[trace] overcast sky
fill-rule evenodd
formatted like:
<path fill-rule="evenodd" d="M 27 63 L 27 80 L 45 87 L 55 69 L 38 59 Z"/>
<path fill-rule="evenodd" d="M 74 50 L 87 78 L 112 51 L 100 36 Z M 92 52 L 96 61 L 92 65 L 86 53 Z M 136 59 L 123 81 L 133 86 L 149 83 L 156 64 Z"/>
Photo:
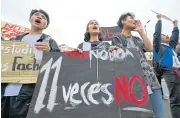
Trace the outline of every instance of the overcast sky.
<path fill-rule="evenodd" d="M 149 10 L 154 10 L 161 13 L 166 15 L 173 19 L 178 19 L 180 23 L 180 0 L 123 0 L 66 0 L 1 0 L 1 15 L 2 19 L 7 21 L 28 27 L 30 26 L 28 19 L 31 9 L 39 8 L 43 9 L 49 13 L 50 17 L 50 26 L 45 31 L 46 33 L 51 35 L 59 44 L 66 44 L 75 47 L 83 41 L 84 35 L 88 21 L 92 19 L 96 19 L 102 27 L 106 27 L 115 26 L 118 19 L 121 14 L 125 12 L 134 12 L 138 20 L 139 18 L 144 25 L 148 20 L 152 20 L 147 26 L 148 37 L 152 38 L 154 30 L 154 26 L 157 20 L 155 14 Z M 163 21 L 163 33 L 171 34 L 172 28 L 172 23 L 168 21 Z"/>

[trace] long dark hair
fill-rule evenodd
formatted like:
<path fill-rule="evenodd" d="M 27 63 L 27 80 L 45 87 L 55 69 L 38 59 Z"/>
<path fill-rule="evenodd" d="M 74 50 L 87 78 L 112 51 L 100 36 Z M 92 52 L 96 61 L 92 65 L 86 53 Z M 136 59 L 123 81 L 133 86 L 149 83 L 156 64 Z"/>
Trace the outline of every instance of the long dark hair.
<path fill-rule="evenodd" d="M 89 42 L 90 38 L 90 33 L 88 31 L 88 27 L 90 22 L 92 21 L 96 21 L 97 22 L 96 20 L 90 20 L 87 25 L 86 32 L 84 35 L 84 40 L 85 42 Z M 102 41 L 103 39 L 103 37 L 100 26 L 99 28 L 100 32 L 99 31 L 98 37 L 99 41 Z"/>

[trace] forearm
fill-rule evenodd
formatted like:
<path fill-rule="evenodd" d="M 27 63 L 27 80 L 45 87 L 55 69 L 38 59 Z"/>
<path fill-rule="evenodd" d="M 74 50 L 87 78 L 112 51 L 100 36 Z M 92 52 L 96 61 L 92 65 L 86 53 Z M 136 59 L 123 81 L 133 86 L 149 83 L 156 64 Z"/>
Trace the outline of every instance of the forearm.
<path fill-rule="evenodd" d="M 172 22 L 174 27 L 172 33 L 171 37 L 170 38 L 170 42 L 169 43 L 172 48 L 176 48 L 176 46 L 178 43 L 179 35 L 178 22 L 179 21 L 175 20 Z"/>
<path fill-rule="evenodd" d="M 159 19 L 155 26 L 155 31 L 153 35 L 153 49 L 158 53 L 161 46 L 161 35 L 162 25 L 162 21 L 160 20 Z"/>
<path fill-rule="evenodd" d="M 177 26 L 174 26 L 171 37 L 169 38 L 172 40 L 177 41 L 179 37 L 179 30 Z"/>
<path fill-rule="evenodd" d="M 177 26 L 174 26 L 171 37 L 170 38 L 170 43 L 169 43 L 174 49 L 178 43 L 179 35 L 179 30 Z"/>
<path fill-rule="evenodd" d="M 153 48 L 152 47 L 152 43 L 151 43 L 149 38 L 147 36 L 143 30 L 139 31 L 139 33 L 141 37 L 142 38 L 144 43 L 145 49 L 147 52 L 151 52 Z"/>

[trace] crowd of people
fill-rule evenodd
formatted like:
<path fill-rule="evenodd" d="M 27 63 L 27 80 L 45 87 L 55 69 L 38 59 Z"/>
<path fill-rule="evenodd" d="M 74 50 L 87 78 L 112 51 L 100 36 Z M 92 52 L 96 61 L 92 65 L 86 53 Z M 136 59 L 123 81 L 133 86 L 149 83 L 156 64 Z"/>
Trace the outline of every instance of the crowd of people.
<path fill-rule="evenodd" d="M 149 94 L 152 106 L 152 108 L 155 118 L 164 118 L 163 95 L 161 88 L 161 79 L 164 78 L 168 87 L 169 93 L 170 105 L 171 111 L 173 118 L 180 118 L 180 54 L 180 44 L 178 43 L 179 37 L 178 21 L 174 21 L 172 22 L 174 26 L 170 39 L 169 36 L 161 33 L 162 29 L 162 16 L 157 14 L 157 21 L 153 38 L 153 46 L 150 41 L 150 40 L 146 34 L 140 21 L 135 19 L 135 15 L 129 12 L 121 15 L 117 23 L 121 30 L 121 35 L 116 36 L 111 39 L 112 45 L 103 42 L 103 34 L 101 33 L 101 29 L 98 22 L 95 20 L 90 20 L 86 27 L 86 31 L 84 35 L 84 41 L 75 48 L 64 45 L 58 46 L 55 40 L 54 40 L 48 35 L 43 33 L 43 30 L 47 28 L 50 22 L 49 15 L 43 10 L 32 10 L 29 19 L 31 26 L 30 32 L 28 33 L 17 36 L 14 40 L 20 40 L 31 44 L 31 42 L 37 43 L 35 45 L 31 45 L 36 51 L 51 52 L 58 52 L 77 51 L 81 53 L 88 50 L 84 48 L 85 43 L 87 42 L 91 44 L 91 49 L 105 48 L 109 51 L 116 50 L 120 48 L 136 48 L 140 57 L 140 61 L 143 73 L 144 73 L 144 80 L 147 84 L 147 88 L 153 92 Z M 26 118 L 26 117 L 36 84 L 15 84 L 1 83 L 1 117 L 4 118 Z M 149 64 L 145 56 L 144 52 L 153 52 L 153 67 Z M 133 36 L 132 31 L 138 32 L 141 37 Z M 9 91 L 14 91 L 15 94 L 11 95 Z"/>

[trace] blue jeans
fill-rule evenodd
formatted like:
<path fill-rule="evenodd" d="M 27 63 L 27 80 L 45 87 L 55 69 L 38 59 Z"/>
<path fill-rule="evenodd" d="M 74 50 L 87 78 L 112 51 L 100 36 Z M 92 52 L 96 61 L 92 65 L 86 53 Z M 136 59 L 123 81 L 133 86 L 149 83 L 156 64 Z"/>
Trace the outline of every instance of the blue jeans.
<path fill-rule="evenodd" d="M 153 113 L 154 111 L 155 118 L 164 118 L 164 112 L 163 105 L 162 94 L 161 89 L 157 89 L 152 91 L 154 92 L 148 96 L 150 96 L 150 98 L 152 106 L 152 107 Z"/>

